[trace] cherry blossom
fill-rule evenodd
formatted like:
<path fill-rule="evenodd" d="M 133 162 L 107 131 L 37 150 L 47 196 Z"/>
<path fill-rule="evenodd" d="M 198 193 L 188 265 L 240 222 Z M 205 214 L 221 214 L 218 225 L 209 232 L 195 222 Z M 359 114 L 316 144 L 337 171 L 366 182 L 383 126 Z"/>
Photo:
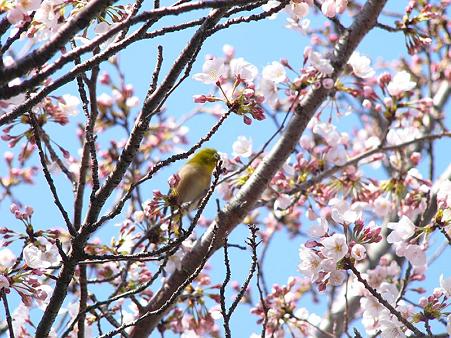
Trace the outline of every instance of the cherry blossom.
<path fill-rule="evenodd" d="M 451 277 L 446 277 L 446 279 L 442 273 L 440 276 L 440 286 L 448 297 L 451 297 Z"/>
<path fill-rule="evenodd" d="M 438 192 L 437 193 L 437 199 L 439 203 L 440 206 L 444 208 L 451 208 L 451 182 L 450 180 L 446 180 L 439 188 Z"/>
<path fill-rule="evenodd" d="M 321 218 L 317 218 L 316 220 L 317 222 L 310 225 L 308 232 L 310 236 L 317 238 L 324 236 L 327 232 L 329 227 L 327 222 L 325 219 Z"/>
<path fill-rule="evenodd" d="M 75 2 L 59 0 L 11 0 L 2 3 L 2 63 L 0 67 L 0 141 L 5 150 L 0 159 L 0 206 L 5 212 L 0 229 L 0 285 L 3 307 L 14 315 L 4 328 L 18 337 L 118 335 L 124 326 L 129 337 L 151 335 L 193 337 L 246 336 L 252 327 L 237 327 L 236 317 L 248 313 L 247 321 L 261 326 L 252 337 L 376 336 L 397 337 L 451 334 L 449 309 L 451 277 L 434 267 L 445 262 L 451 231 L 451 186 L 444 152 L 450 140 L 447 105 L 449 100 L 448 1 L 408 1 L 405 7 L 387 8 L 383 1 L 303 0 L 246 3 L 181 1 L 171 7 L 147 8 L 138 3 Z M 180 179 L 179 171 L 184 161 L 204 147 L 216 148 L 222 157 L 210 176 L 201 177 L 211 184 L 200 206 L 171 206 L 170 201 Z M 373 29 L 385 40 L 395 35 L 405 39 L 393 60 L 355 48 L 375 43 Z M 243 27 L 256 55 L 239 55 L 239 49 L 214 38 Z M 259 29 L 261 20 L 277 19 L 263 24 L 297 31 L 274 37 Z M 137 74 L 130 67 L 130 57 L 140 56 L 128 47 L 138 44 L 146 54 Z M 292 248 L 298 248 L 297 268 L 283 265 L 284 285 L 273 261 L 291 263 Z M 196 80 L 208 85 L 198 90 Z"/>
<path fill-rule="evenodd" d="M 258 71 L 257 67 L 251 64 L 242 58 L 235 58 L 230 61 L 230 69 L 232 74 L 236 76 L 239 76 L 242 80 L 250 82 L 254 80 L 256 77 L 258 73 Z"/>
<path fill-rule="evenodd" d="M 221 78 L 226 76 L 226 68 L 223 60 L 219 58 L 210 58 L 212 59 L 207 59 L 204 63 L 202 67 L 202 73 L 198 73 L 193 75 L 193 79 L 204 83 L 205 84 L 214 84 L 219 81 Z"/>
<path fill-rule="evenodd" d="M 398 222 L 391 222 L 387 223 L 387 228 L 394 230 L 387 236 L 387 243 L 398 243 L 406 240 L 410 238 L 415 232 L 415 226 L 408 217 L 402 216 Z"/>
<path fill-rule="evenodd" d="M 321 54 L 317 52 L 313 51 L 311 51 L 309 55 L 309 61 L 312 66 L 319 72 L 327 76 L 327 75 L 331 75 L 333 73 L 334 69 L 331 64 L 329 59 L 325 58 L 323 58 Z"/>
<path fill-rule="evenodd" d="M 335 261 L 335 262 L 343 258 L 348 252 L 348 246 L 346 242 L 346 237 L 341 234 L 335 234 L 331 236 L 323 238 L 320 242 L 323 246 L 321 249 L 321 253 L 325 256 Z"/>
<path fill-rule="evenodd" d="M 416 83 L 411 80 L 411 76 L 408 72 L 404 71 L 401 71 L 396 74 L 387 86 L 387 89 L 390 95 L 394 96 L 398 96 L 403 93 L 411 90 L 416 87 Z"/>
<path fill-rule="evenodd" d="M 78 114 L 78 108 L 77 108 L 80 103 L 80 100 L 76 97 L 72 95 L 68 94 L 63 94 L 62 99 L 59 103 L 59 107 L 63 110 L 63 112 L 69 115 L 74 116 Z"/>
<path fill-rule="evenodd" d="M 359 52 L 355 51 L 351 56 L 348 62 L 351 66 L 355 75 L 357 76 L 365 79 L 374 76 L 375 72 L 370 66 L 371 60 L 367 57 L 362 55 L 361 56 Z"/>
<path fill-rule="evenodd" d="M 277 84 L 285 81 L 287 76 L 286 72 L 284 67 L 280 62 L 274 61 L 269 65 L 265 66 L 262 71 L 262 75 L 263 79 L 271 81 Z"/>
<path fill-rule="evenodd" d="M 299 249 L 300 262 L 298 266 L 299 271 L 313 281 L 316 280 L 321 269 L 321 264 L 322 260 L 320 256 L 313 251 L 303 246 L 302 245 Z"/>
<path fill-rule="evenodd" d="M 351 256 L 358 261 L 362 260 L 366 258 L 366 249 L 363 245 L 359 244 L 354 244 L 351 250 Z"/>
<path fill-rule="evenodd" d="M 252 154 L 252 141 L 251 139 L 244 136 L 238 136 L 237 140 L 232 144 L 233 154 L 235 156 L 246 158 L 250 157 Z"/>
<path fill-rule="evenodd" d="M 47 268 L 51 266 L 59 263 L 60 258 L 57 246 L 53 244 L 42 238 L 36 247 L 34 244 L 28 244 L 24 249 L 24 259 L 27 265 L 32 268 L 41 269 Z"/>
<path fill-rule="evenodd" d="M 334 17 L 338 14 L 340 14 L 344 12 L 348 4 L 348 0 L 324 0 L 322 4 L 321 9 L 324 15 L 331 18 Z"/>
<path fill-rule="evenodd" d="M 331 215 L 333 220 L 338 223 L 352 223 L 361 217 L 361 213 L 359 209 L 355 206 L 349 207 L 345 201 L 335 198 L 334 198 L 329 201 L 329 205 L 331 206 Z"/>
<path fill-rule="evenodd" d="M 387 143 L 391 145 L 397 145 L 411 141 L 421 136 L 420 132 L 417 128 L 413 127 L 408 127 L 410 128 L 396 128 L 390 129 L 390 130 L 387 135 Z"/>
<path fill-rule="evenodd" d="M 8 248 L 2 248 L 0 251 L 0 271 L 4 271 L 9 268 L 15 263 L 16 259 L 16 257 L 12 251 Z"/>

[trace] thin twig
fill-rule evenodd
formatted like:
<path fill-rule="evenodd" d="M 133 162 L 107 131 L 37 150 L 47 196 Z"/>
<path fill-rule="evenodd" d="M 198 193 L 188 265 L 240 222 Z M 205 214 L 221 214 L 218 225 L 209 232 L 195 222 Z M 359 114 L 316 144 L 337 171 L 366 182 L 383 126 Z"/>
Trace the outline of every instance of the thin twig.
<path fill-rule="evenodd" d="M 39 155 L 42 168 L 44 175 L 53 196 L 55 204 L 62 215 L 67 227 L 69 232 L 75 236 L 76 232 L 70 221 L 67 213 L 60 201 L 54 182 L 52 178 L 48 169 L 44 153 L 42 147 L 38 123 L 34 114 L 35 113 L 30 113 L 30 120 L 33 127 L 34 136 L 38 150 Z"/>
<path fill-rule="evenodd" d="M 390 312 L 392 314 L 403 324 L 409 329 L 417 335 L 424 336 L 424 334 L 419 330 L 411 323 L 403 317 L 401 313 L 395 309 L 392 305 L 387 302 L 378 291 L 371 287 L 366 280 L 362 277 L 360 273 L 354 266 L 350 261 L 346 266 L 348 268 L 352 271 L 359 281 L 361 283 L 364 285 L 365 289 L 369 291 L 377 300 L 380 303 L 387 308 Z"/>
<path fill-rule="evenodd" d="M 8 325 L 8 329 L 10 337 L 10 338 L 14 338 L 15 337 L 13 327 L 12 318 L 9 307 L 6 294 L 4 289 L 3 288 L 0 292 L 4 307 L 5 311 L 6 319 Z"/>

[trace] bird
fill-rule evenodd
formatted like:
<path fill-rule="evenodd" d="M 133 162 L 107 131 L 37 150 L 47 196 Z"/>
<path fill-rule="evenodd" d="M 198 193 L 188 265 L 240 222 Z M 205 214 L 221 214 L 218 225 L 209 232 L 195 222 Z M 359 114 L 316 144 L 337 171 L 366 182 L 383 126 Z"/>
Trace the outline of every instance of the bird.
<path fill-rule="evenodd" d="M 174 185 L 172 186 L 168 195 L 168 199 L 169 205 L 180 208 L 187 203 L 189 203 L 188 210 L 192 210 L 198 207 L 200 202 L 206 194 L 210 186 L 212 174 L 220 158 L 219 152 L 212 148 L 203 148 L 193 155 L 183 166 L 177 174 Z"/>

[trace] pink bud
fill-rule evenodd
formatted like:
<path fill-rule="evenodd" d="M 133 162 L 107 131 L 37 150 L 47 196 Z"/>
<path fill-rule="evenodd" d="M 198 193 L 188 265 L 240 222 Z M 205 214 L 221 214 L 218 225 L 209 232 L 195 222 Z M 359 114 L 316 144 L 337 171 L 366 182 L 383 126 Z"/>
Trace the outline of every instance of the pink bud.
<path fill-rule="evenodd" d="M 108 73 L 104 73 L 100 76 L 100 80 L 99 78 L 101 84 L 105 85 L 109 85 L 111 82 L 111 78 L 109 74 Z"/>
<path fill-rule="evenodd" d="M 243 116 L 243 121 L 246 125 L 250 125 L 252 124 L 252 120 L 247 116 Z"/>
<path fill-rule="evenodd" d="M 383 88 L 391 81 L 391 74 L 387 72 L 384 72 L 379 76 L 377 80 L 380 87 Z"/>
<path fill-rule="evenodd" d="M 11 163 L 14 157 L 14 154 L 12 152 L 8 151 L 7 150 L 4 154 L 4 158 L 8 164 L 12 164 Z"/>
<path fill-rule="evenodd" d="M 25 214 L 29 217 L 32 216 L 32 215 L 34 211 L 32 207 L 30 206 L 26 206 L 25 210 Z"/>
<path fill-rule="evenodd" d="M 419 300 L 419 306 L 423 307 L 424 308 L 428 303 L 428 301 L 426 297 L 421 297 Z"/>
<path fill-rule="evenodd" d="M 418 152 L 413 152 L 410 157 L 410 160 L 412 164 L 416 166 L 417 165 L 418 165 L 421 159 L 421 154 Z"/>
<path fill-rule="evenodd" d="M 204 103 L 208 100 L 207 99 L 205 95 L 194 95 L 193 98 L 194 102 L 197 103 Z"/>
<path fill-rule="evenodd" d="M 1 140 L 5 141 L 9 141 L 13 139 L 14 138 L 10 135 L 8 134 L 4 134 L 0 137 L 1 139 Z"/>
<path fill-rule="evenodd" d="M 10 212 L 14 214 L 15 212 L 19 210 L 19 207 L 14 203 L 13 202 L 10 206 Z"/>
<path fill-rule="evenodd" d="M 168 181 L 170 187 L 176 187 L 179 183 L 181 179 L 179 175 L 178 174 L 174 174 L 173 176 L 172 174 Z"/>
<path fill-rule="evenodd" d="M 372 88 L 372 87 L 365 85 L 363 88 L 363 93 L 366 98 L 367 98 L 371 97 L 374 93 L 373 89 Z"/>

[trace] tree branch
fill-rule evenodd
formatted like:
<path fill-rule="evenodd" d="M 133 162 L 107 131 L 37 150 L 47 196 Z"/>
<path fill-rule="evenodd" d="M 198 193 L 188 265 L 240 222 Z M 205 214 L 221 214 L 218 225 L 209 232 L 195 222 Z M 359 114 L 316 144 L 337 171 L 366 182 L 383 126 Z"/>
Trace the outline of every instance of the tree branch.
<path fill-rule="evenodd" d="M 254 206 L 265 189 L 269 181 L 282 166 L 295 148 L 299 139 L 313 115 L 328 96 L 330 91 L 322 87 L 311 90 L 296 108 L 295 113 L 281 137 L 268 155 L 261 163 L 246 183 L 218 216 L 215 222 L 209 227 L 200 240 L 197 241 L 191 252 L 187 253 L 182 260 L 183 271 L 176 271 L 168 278 L 166 283 L 154 296 L 146 307 L 147 314 L 155 313 L 147 316 L 147 320 L 137 323 L 132 332 L 130 337 L 145 337 L 149 335 L 159 322 L 164 313 L 154 311 L 173 298 L 173 294 L 196 269 L 201 262 L 212 253 L 208 250 L 214 230 L 218 225 L 215 244 L 215 250 L 221 246 L 225 238 L 241 221 Z M 335 46 L 332 62 L 335 70 L 332 76 L 333 80 L 340 74 L 352 53 L 363 38 L 375 24 L 378 17 L 387 0 L 369 0 L 356 17 L 350 29 L 343 34 Z"/>

